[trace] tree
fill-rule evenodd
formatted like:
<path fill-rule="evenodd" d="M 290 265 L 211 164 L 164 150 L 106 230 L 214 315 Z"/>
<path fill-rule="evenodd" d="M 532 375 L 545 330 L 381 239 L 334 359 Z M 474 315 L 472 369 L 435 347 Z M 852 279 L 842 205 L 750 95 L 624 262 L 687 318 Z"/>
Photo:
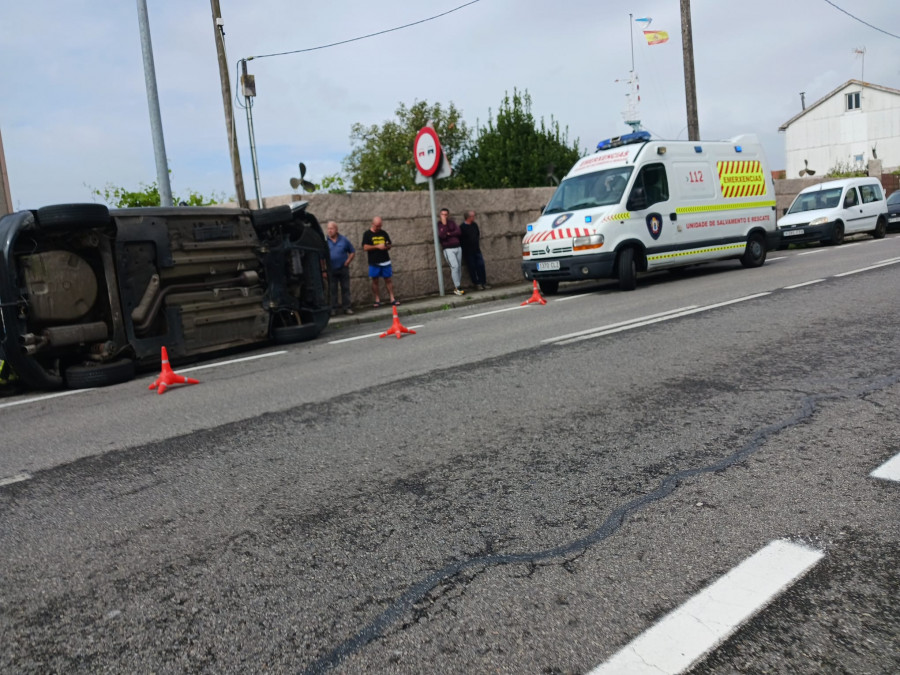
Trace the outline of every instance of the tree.
<path fill-rule="evenodd" d="M 439 103 L 430 106 L 426 101 L 416 101 L 409 107 L 401 103 L 395 113 L 397 119 L 387 121 L 382 125 L 366 126 L 357 122 L 351 129 L 352 152 L 343 160 L 343 168 L 354 190 L 361 191 L 390 191 L 411 190 L 426 187 L 415 183 L 416 168 L 413 157 L 415 136 L 430 119 L 439 136 L 444 153 L 452 164 L 464 156 L 471 140 L 471 133 L 461 118 L 461 113 L 452 102 L 445 108 Z M 460 179 L 453 177 L 444 182 L 443 187 L 453 188 Z"/>
<path fill-rule="evenodd" d="M 125 208 L 155 206 L 161 206 L 161 200 L 157 183 L 148 184 L 141 183 L 138 190 L 132 190 L 108 184 L 102 189 L 92 188 L 90 193 L 111 207 L 118 208 Z M 206 206 L 219 203 L 225 200 L 224 194 L 213 193 L 209 198 L 192 190 L 188 190 L 187 195 L 181 198 L 173 197 L 173 202 L 178 205 L 191 206 Z"/>
<path fill-rule="evenodd" d="M 561 130 L 559 123 L 552 117 L 547 125 L 542 118 L 538 127 L 531 112 L 532 99 L 527 90 L 521 94 L 514 88 L 512 97 L 506 92 L 495 121 L 491 115 L 486 126 L 479 128 L 470 152 L 459 166 L 460 181 L 470 188 L 489 189 L 547 186 L 566 173 L 584 153 L 578 149 L 578 138 L 569 146 L 568 129 Z"/>

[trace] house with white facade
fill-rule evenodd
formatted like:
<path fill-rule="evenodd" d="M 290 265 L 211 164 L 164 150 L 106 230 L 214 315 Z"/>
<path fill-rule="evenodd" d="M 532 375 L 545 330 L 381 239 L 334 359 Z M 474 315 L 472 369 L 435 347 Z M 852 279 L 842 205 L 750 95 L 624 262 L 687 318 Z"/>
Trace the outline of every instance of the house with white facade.
<path fill-rule="evenodd" d="M 883 170 L 888 173 L 900 166 L 900 90 L 851 79 L 809 106 L 778 128 L 785 133 L 786 175 L 789 179 L 801 176 L 801 171 L 808 169 L 821 176 L 833 169 L 866 169 L 869 160 L 878 159 L 882 161 Z"/>

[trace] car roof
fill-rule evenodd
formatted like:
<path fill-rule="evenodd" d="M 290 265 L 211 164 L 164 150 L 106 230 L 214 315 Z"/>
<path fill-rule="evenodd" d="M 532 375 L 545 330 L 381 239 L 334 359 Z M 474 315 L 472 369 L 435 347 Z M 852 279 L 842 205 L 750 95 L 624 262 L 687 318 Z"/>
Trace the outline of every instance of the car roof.
<path fill-rule="evenodd" d="M 847 178 L 837 179 L 820 183 L 810 186 L 801 190 L 800 194 L 814 192 L 825 189 L 839 188 L 867 184 L 881 184 L 877 178 L 871 177 L 853 177 Z"/>

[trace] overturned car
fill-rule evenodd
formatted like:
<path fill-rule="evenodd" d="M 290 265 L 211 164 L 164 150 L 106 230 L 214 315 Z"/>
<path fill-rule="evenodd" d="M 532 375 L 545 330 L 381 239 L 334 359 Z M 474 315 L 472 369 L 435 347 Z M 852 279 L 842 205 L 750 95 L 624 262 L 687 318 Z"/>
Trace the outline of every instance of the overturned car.
<path fill-rule="evenodd" d="M 53 205 L 33 211 L 21 211 L 0 218 L 0 357 L 26 386 L 38 389 L 81 388 L 114 384 L 132 379 L 138 367 L 158 367 L 163 345 L 173 361 L 268 341 L 284 344 L 315 338 L 328 325 L 330 306 L 327 276 L 328 247 L 321 226 L 301 203 L 254 211 L 220 207 L 135 208 L 110 210 L 99 204 Z"/>

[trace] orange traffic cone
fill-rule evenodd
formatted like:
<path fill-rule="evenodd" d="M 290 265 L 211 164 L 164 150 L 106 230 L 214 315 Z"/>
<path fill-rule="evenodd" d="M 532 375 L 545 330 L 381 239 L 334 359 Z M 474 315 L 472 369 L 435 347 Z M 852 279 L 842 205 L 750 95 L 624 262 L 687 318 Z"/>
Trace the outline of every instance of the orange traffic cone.
<path fill-rule="evenodd" d="M 156 380 L 148 386 L 149 390 L 157 389 L 159 395 L 163 394 L 172 384 L 199 384 L 198 380 L 184 376 L 179 375 L 173 372 L 169 364 L 167 351 L 164 345 L 161 350 L 162 362 L 162 369 L 160 374 Z"/>
<path fill-rule="evenodd" d="M 546 300 L 541 296 L 537 280 L 533 280 L 533 292 L 531 297 L 519 306 L 522 306 L 534 303 L 538 303 L 542 305 L 546 305 Z"/>
<path fill-rule="evenodd" d="M 393 322 L 391 327 L 386 332 L 379 335 L 380 339 L 394 333 L 399 340 L 401 338 L 403 333 L 415 334 L 416 331 L 407 328 L 402 325 L 399 318 L 397 308 L 395 305 L 393 308 Z"/>

